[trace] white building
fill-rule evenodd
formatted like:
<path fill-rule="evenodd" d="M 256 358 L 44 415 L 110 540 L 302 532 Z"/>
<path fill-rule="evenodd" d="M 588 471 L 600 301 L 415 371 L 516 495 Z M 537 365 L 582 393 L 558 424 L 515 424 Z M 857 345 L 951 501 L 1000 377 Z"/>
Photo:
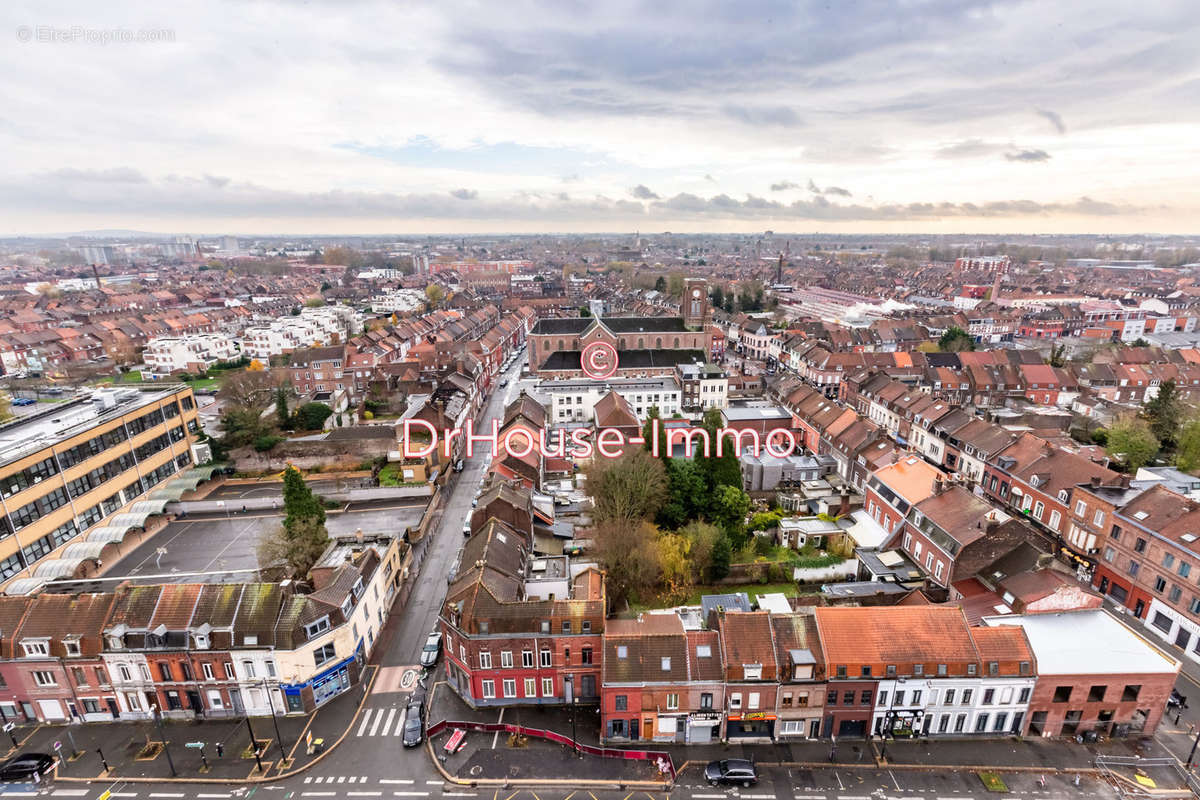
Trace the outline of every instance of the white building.
<path fill-rule="evenodd" d="M 249 357 L 263 360 L 299 349 L 317 346 L 325 346 L 343 343 L 360 331 L 362 326 L 361 316 L 352 308 L 347 306 L 325 306 L 316 308 L 303 308 L 298 316 L 286 316 L 246 327 L 241 338 L 242 352 Z"/>
<path fill-rule="evenodd" d="M 661 418 L 669 418 L 681 412 L 682 393 L 679 384 L 673 377 L 660 378 L 596 380 L 543 380 L 538 382 L 533 391 L 534 396 L 547 407 L 552 423 L 589 422 L 593 419 L 593 410 L 596 402 L 614 390 L 627 401 L 639 418 L 644 420 L 651 407 L 657 407 Z"/>
<path fill-rule="evenodd" d="M 425 293 L 412 289 L 394 288 L 371 298 L 371 310 L 376 313 L 394 313 L 405 314 L 420 310 L 424 307 L 427 299 Z"/>
<path fill-rule="evenodd" d="M 235 341 L 221 333 L 207 333 L 175 337 L 159 337 L 148 342 L 143 355 L 144 364 L 148 371 L 161 374 L 170 374 L 176 372 L 203 372 L 219 361 L 233 360 L 239 357 L 240 352 Z"/>

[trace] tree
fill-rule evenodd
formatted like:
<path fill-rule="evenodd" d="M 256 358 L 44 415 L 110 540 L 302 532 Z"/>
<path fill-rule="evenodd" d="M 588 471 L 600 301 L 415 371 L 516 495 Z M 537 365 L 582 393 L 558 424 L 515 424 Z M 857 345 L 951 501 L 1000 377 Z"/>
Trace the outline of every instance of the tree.
<path fill-rule="evenodd" d="M 7 420 L 12 416 L 11 409 L 11 398 L 6 395 L 0 395 L 0 420 Z"/>
<path fill-rule="evenodd" d="M 657 529 L 651 524 L 642 520 L 614 520 L 597 525 L 594 536 L 596 557 L 605 571 L 607 594 L 612 607 L 617 607 L 631 596 L 646 592 L 658 583 L 661 574 L 658 549 L 656 545 Z"/>
<path fill-rule="evenodd" d="M 659 512 L 656 520 L 660 526 L 673 529 L 699 517 L 706 509 L 707 489 L 705 479 L 695 461 L 678 458 L 670 458 L 665 461 L 668 481 L 667 499 Z"/>
<path fill-rule="evenodd" d="M 260 413 L 257 409 L 234 406 L 227 407 L 221 417 L 221 427 L 223 431 L 222 445 L 227 448 L 235 448 L 248 445 L 273 433 L 270 426 L 263 420 Z"/>
<path fill-rule="evenodd" d="M 299 430 L 310 431 L 321 430 L 327 418 L 332 415 L 333 411 L 327 404 L 313 402 L 301 404 L 296 410 L 292 418 L 294 426 Z"/>
<path fill-rule="evenodd" d="M 257 548 L 259 569 L 284 568 L 291 578 L 304 579 L 325 550 L 330 541 L 324 526 L 311 518 L 307 518 L 295 524 L 290 531 L 281 526 L 260 541 Z"/>
<path fill-rule="evenodd" d="M 711 556 L 711 562 L 708 576 L 710 581 L 716 582 L 726 577 L 729 573 L 733 549 L 730 538 L 723 530 L 714 543 Z"/>
<path fill-rule="evenodd" d="M 1145 420 L 1131 416 L 1117 421 L 1109 428 L 1106 449 L 1109 456 L 1123 463 L 1129 470 L 1134 471 L 1152 461 L 1160 449 L 1159 441 L 1154 435 L 1149 424 Z"/>
<path fill-rule="evenodd" d="M 358 267 L 363 264 L 363 255 L 350 247 L 334 247 L 326 248 L 323 253 L 323 262 L 328 265 Z"/>
<path fill-rule="evenodd" d="M 957 326 L 952 326 L 943 333 L 938 342 L 939 349 L 943 352 L 956 352 L 971 351 L 975 349 L 975 343 L 973 337 L 963 329 Z"/>
<path fill-rule="evenodd" d="M 579 314 L 581 318 L 590 318 L 592 315 L 590 308 L 587 306 L 581 306 L 579 309 Z"/>
<path fill-rule="evenodd" d="M 285 428 L 289 427 L 290 421 L 287 390 L 284 386 L 280 386 L 276 389 L 275 400 L 275 408 L 277 423 L 281 428 Z"/>
<path fill-rule="evenodd" d="M 325 306 L 327 302 L 322 298 L 316 296 L 305 301 L 304 306 L 310 308 L 317 308 Z"/>
<path fill-rule="evenodd" d="M 720 409 L 712 408 L 705 412 L 701 425 L 708 433 L 710 444 L 709 453 L 697 455 L 696 461 L 706 481 L 710 494 L 715 494 L 716 489 L 721 486 L 734 486 L 739 488 L 743 486 L 740 462 L 729 437 L 723 442 L 722 455 L 717 457 L 717 433 L 723 426 Z"/>
<path fill-rule="evenodd" d="M 1066 345 L 1052 346 L 1048 362 L 1049 365 L 1056 368 L 1062 368 L 1066 366 L 1066 359 L 1065 357 Z"/>
<path fill-rule="evenodd" d="M 1193 418 L 1183 425 L 1177 438 L 1175 454 L 1175 466 L 1184 472 L 1192 472 L 1200 468 L 1200 418 Z"/>
<path fill-rule="evenodd" d="M 272 374 L 266 371 L 249 371 L 244 370 L 224 373 L 221 378 L 217 395 L 229 406 L 260 409 L 272 396 L 278 382 Z"/>
<path fill-rule="evenodd" d="M 320 500 L 306 484 L 302 475 L 295 467 L 289 465 L 285 470 L 283 476 L 283 491 L 285 518 L 283 523 L 285 528 L 290 528 L 301 519 L 312 518 L 323 524 L 326 519 L 326 513 Z"/>
<path fill-rule="evenodd" d="M 667 282 L 664 276 L 659 276 L 656 280 L 654 286 L 654 290 L 661 293 L 665 293 L 667 290 Z"/>
<path fill-rule="evenodd" d="M 260 372 L 265 370 L 265 366 L 259 359 L 252 359 L 246 367 L 247 371 L 256 372 Z"/>
<path fill-rule="evenodd" d="M 719 286 L 713 286 L 710 292 L 711 305 L 715 308 L 722 308 L 724 304 L 724 290 Z"/>
<path fill-rule="evenodd" d="M 1160 383 L 1158 394 L 1143 404 L 1142 414 L 1155 438 L 1168 450 L 1173 449 L 1180 425 L 1183 409 L 1177 387 L 1173 378 Z"/>
<path fill-rule="evenodd" d="M 676 533 L 659 533 L 655 542 L 656 552 L 664 595 L 673 601 L 684 602 L 690 594 L 693 583 L 693 570 L 690 558 L 691 542 L 687 537 Z"/>
<path fill-rule="evenodd" d="M 445 298 L 445 291 L 441 286 L 432 283 L 426 286 L 425 292 L 428 303 L 435 308 L 439 306 Z"/>
<path fill-rule="evenodd" d="M 750 498 L 741 488 L 730 486 L 721 486 L 714 492 L 712 506 L 712 518 L 730 537 L 731 543 L 740 547 L 744 540 L 745 534 L 745 521 L 750 508 Z"/>
<path fill-rule="evenodd" d="M 680 529 L 679 534 L 687 538 L 690 544 L 689 554 L 694 575 L 694 579 L 698 582 L 707 581 L 711 579 L 714 552 L 718 541 L 724 534 L 720 528 L 710 523 L 698 520 L 692 522 Z"/>
<path fill-rule="evenodd" d="M 672 273 L 668 276 L 667 285 L 667 293 L 672 297 L 682 297 L 685 285 L 684 277 L 682 273 Z"/>
<path fill-rule="evenodd" d="M 653 458 L 643 448 L 628 449 L 617 459 L 597 458 L 587 472 L 587 482 L 593 498 L 595 520 L 599 523 L 608 522 L 630 524 L 653 517 L 659 510 L 667 498 L 666 471 L 661 460 Z"/>
<path fill-rule="evenodd" d="M 665 459 L 671 458 L 668 450 L 666 432 L 663 426 L 659 410 L 656 405 L 652 405 L 647 412 L 647 418 L 642 429 L 642 435 L 645 449 L 651 452 L 657 438 L 658 451 L 658 457 Z M 657 437 L 653 434 L 653 424 L 656 419 L 659 423 Z"/>

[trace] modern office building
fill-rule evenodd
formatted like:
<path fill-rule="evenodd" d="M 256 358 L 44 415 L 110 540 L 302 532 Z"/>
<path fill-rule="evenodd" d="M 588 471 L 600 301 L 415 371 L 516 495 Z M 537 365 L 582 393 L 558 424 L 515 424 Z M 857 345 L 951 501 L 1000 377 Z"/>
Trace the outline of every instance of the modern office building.
<path fill-rule="evenodd" d="M 150 390 L 131 388 L 99 390 L 0 426 L 0 582 L 8 594 L 27 592 L 53 578 L 75 576 L 133 530 L 142 529 L 150 515 L 161 513 L 165 504 L 210 475 L 196 469 L 170 487 L 161 486 L 207 456 L 198 459 L 192 449 L 198 428 L 195 400 L 190 386 L 176 385 Z"/>

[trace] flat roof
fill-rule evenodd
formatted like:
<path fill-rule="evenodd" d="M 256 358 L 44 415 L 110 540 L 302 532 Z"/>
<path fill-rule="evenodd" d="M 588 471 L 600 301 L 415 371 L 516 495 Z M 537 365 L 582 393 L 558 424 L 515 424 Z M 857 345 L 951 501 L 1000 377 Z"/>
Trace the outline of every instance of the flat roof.
<path fill-rule="evenodd" d="M 185 388 L 183 384 L 173 384 L 168 388 L 157 388 L 145 390 L 135 387 L 125 387 L 108 390 L 100 390 L 51 407 L 44 412 L 25 416 L 0 427 L 0 465 L 10 463 L 116 418 L 169 397 Z M 106 393 L 115 393 L 116 404 L 108 409 L 93 400 Z"/>
<path fill-rule="evenodd" d="M 1024 628 L 1036 658 L 1039 675 L 1176 673 L 1180 664 L 1101 609 L 1070 612 L 985 617 L 983 621 L 989 626 L 1012 625 Z"/>
<path fill-rule="evenodd" d="M 724 417 L 728 420 L 736 420 L 740 421 L 766 419 L 791 419 L 791 413 L 782 407 L 775 406 L 773 407 L 729 407 L 721 410 Z"/>

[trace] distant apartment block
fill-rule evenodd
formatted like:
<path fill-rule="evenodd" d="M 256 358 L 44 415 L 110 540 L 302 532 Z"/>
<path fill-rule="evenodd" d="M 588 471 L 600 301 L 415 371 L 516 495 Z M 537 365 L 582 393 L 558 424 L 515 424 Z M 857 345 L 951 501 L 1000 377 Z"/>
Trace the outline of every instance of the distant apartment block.
<path fill-rule="evenodd" d="M 218 362 L 232 360 L 239 357 L 238 347 L 232 339 L 222 334 L 199 334 L 179 337 L 160 337 L 149 341 L 143 355 L 144 363 L 149 371 L 160 374 L 169 374 L 177 372 L 203 372 Z"/>
<path fill-rule="evenodd" d="M 246 327 L 241 338 L 242 353 L 251 358 L 265 359 L 305 348 L 325 346 L 344 343 L 361 329 L 361 321 L 357 312 L 348 306 L 327 306 L 318 308 L 303 308 L 298 316 L 283 317 Z"/>

